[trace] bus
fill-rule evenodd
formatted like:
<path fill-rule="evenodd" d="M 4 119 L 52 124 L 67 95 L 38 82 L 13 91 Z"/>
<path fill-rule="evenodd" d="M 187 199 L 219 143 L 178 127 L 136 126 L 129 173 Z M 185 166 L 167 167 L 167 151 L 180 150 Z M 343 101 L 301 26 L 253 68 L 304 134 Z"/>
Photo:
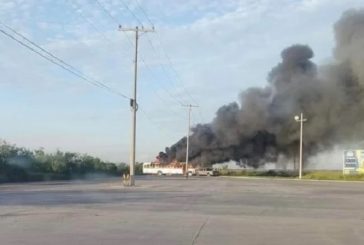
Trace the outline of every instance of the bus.
<path fill-rule="evenodd" d="M 168 164 L 163 164 L 156 162 L 147 162 L 143 163 L 143 174 L 149 174 L 162 176 L 160 175 L 185 175 L 185 171 L 186 167 L 185 163 L 182 163 L 176 162 Z M 191 165 L 188 166 L 188 170 L 187 172 L 189 176 L 195 175 L 196 171 Z"/>

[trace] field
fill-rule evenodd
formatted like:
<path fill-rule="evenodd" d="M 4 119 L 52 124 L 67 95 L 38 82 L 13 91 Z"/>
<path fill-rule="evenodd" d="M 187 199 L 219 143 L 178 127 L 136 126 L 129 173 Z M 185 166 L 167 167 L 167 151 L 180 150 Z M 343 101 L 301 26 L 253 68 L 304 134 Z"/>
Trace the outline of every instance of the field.
<path fill-rule="evenodd" d="M 95 181 L 66 181 L 0 185 L 0 231 L 1 245 L 37 245 L 42 244 L 65 245 L 162 244 L 269 244 L 275 245 L 302 244 L 344 244 L 364 244 L 364 183 L 355 182 L 301 181 L 292 179 L 216 177 L 193 177 L 188 179 L 177 177 L 138 177 L 136 187 L 122 187 L 119 179 L 106 179 Z"/>
<path fill-rule="evenodd" d="M 277 170 L 220 170 L 220 175 L 225 176 L 238 176 L 261 177 L 272 177 L 289 178 L 293 179 L 298 177 L 297 171 Z M 305 171 L 302 177 L 303 179 L 322 180 L 335 180 L 356 181 L 364 181 L 364 174 L 352 175 L 343 175 L 342 171 L 334 170 L 316 170 L 314 171 Z"/>

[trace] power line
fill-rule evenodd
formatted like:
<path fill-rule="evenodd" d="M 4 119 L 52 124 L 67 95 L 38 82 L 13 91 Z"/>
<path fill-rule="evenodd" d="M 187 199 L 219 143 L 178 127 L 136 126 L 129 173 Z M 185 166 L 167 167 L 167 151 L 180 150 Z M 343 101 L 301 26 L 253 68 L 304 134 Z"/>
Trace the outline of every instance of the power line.
<path fill-rule="evenodd" d="M 177 106 L 180 106 L 184 104 L 178 97 L 174 96 L 170 90 L 166 87 L 162 86 L 161 88 L 171 99 Z M 158 81 L 159 79 L 156 75 L 152 68 L 149 66 L 145 60 L 142 55 L 140 55 L 140 59 L 142 63 L 146 69 L 151 75 L 155 81 Z M 118 25 L 120 24 L 117 20 L 107 9 L 100 1 L 97 1 L 97 6 L 102 8 L 102 11 L 114 22 Z M 125 36 L 128 43 L 131 48 L 134 48 L 133 42 L 127 33 L 123 32 L 124 36 Z M 146 111 L 142 111 L 146 118 L 150 121 L 156 125 L 156 127 L 160 128 L 160 127 L 157 123 L 153 121 Z M 165 100 L 161 98 L 155 89 L 153 89 L 153 92 L 156 96 L 162 103 L 167 104 Z M 155 83 L 152 83 L 153 87 L 155 87 Z M 178 113 L 176 113 L 176 115 L 181 115 Z"/>
<path fill-rule="evenodd" d="M 166 132 L 165 129 L 152 119 L 149 115 L 149 113 L 147 113 L 145 109 L 141 107 L 137 108 L 140 110 L 145 118 L 152 123 L 153 123 L 158 130 L 159 132 L 163 132 L 165 135 L 165 136 L 169 137 Z"/>
<path fill-rule="evenodd" d="M 98 6 L 101 7 L 102 11 L 105 12 L 108 17 L 116 23 L 119 24 L 116 18 L 107 9 L 100 1 L 96 0 L 95 0 Z M 163 87 L 163 89 L 167 92 L 170 97 L 177 101 L 177 104 L 183 106 L 184 103 L 177 97 L 173 96 L 173 95 L 167 88 Z M 122 2 L 125 7 L 133 16 L 136 19 L 141 26 L 142 24 L 141 20 L 137 17 L 137 16 L 129 7 L 126 3 L 122 1 Z M 141 108 L 139 108 L 144 116 L 151 122 L 153 123 L 160 129 L 161 127 L 154 122 L 151 118 L 146 111 Z M 143 57 L 139 57 L 144 65 L 150 73 L 154 76 L 156 76 L 154 72 L 147 63 L 144 59 Z M 147 39 L 153 50 L 157 55 L 158 53 L 160 58 L 161 56 L 157 51 L 153 43 L 150 39 L 148 35 L 147 34 Z M 130 46 L 132 47 L 133 45 L 132 41 L 131 41 L 129 36 L 125 33 L 124 33 L 128 41 Z M 168 77 L 169 77 L 169 75 L 164 66 L 162 65 L 163 70 Z M 144 10 L 143 11 L 144 13 L 148 19 L 149 22 L 154 26 L 153 24 L 147 16 Z M 155 94 L 162 100 L 156 92 Z M 133 100 L 133 104 L 134 106 L 134 102 Z M 162 131 L 164 130 L 159 130 Z"/>
<path fill-rule="evenodd" d="M 103 12 L 105 12 L 107 16 L 117 24 L 119 25 L 119 23 L 117 19 L 111 13 L 100 1 L 96 0 L 95 1 L 100 8 L 101 8 Z M 170 90 L 162 86 L 162 89 L 166 91 L 167 94 L 171 97 L 173 101 L 175 101 L 178 106 L 182 105 L 183 103 L 184 102 L 172 94 L 172 92 L 168 91 Z M 156 77 L 154 72 L 147 63 L 143 57 L 142 55 L 140 58 L 143 64 L 156 80 L 158 80 L 158 78 Z M 133 44 L 129 36 L 125 33 L 124 33 L 131 48 L 132 46 L 133 48 Z M 129 10 L 127 11 L 131 11 L 131 10 L 126 4 L 126 3 L 122 1 L 123 5 Z M 137 19 L 139 23 L 141 23 L 140 19 Z M 134 14 L 132 15 L 136 17 L 136 15 Z"/>
<path fill-rule="evenodd" d="M 156 34 L 159 38 L 159 43 L 164 55 L 167 60 L 172 71 L 174 72 L 176 79 L 180 84 L 182 88 L 193 103 L 198 104 L 195 98 L 190 94 L 188 90 L 183 87 L 183 83 L 178 72 L 176 70 L 170 58 L 163 47 L 163 46 L 159 33 Z M 140 9 L 147 20 L 153 27 L 154 25 L 153 23 L 150 19 L 148 15 L 144 9 L 138 1 L 139 0 L 135 0 L 139 9 Z M 123 0 L 120 0 L 122 3 L 126 8 L 138 22 L 138 23 L 142 24 L 142 22 L 138 17 Z M 160 57 L 162 58 L 162 55 L 160 55 L 155 46 L 149 37 L 147 35 L 147 39 L 154 52 Z M 165 73 L 167 77 L 171 78 L 166 70 L 165 65 L 161 64 L 163 72 Z M 199 110 L 199 114 L 202 120 L 203 120 L 203 118 L 201 110 Z M 177 89 L 178 89 L 177 85 L 174 83 L 170 83 Z M 180 101 L 179 103 L 181 104 L 185 103 Z M 170 79 L 171 82 L 174 79 Z"/>
<path fill-rule="evenodd" d="M 118 21 L 106 8 L 99 0 L 95 0 L 95 1 L 103 11 L 107 15 L 116 22 L 118 22 Z"/>
<path fill-rule="evenodd" d="M 193 103 L 198 104 L 198 103 L 195 98 L 191 95 L 187 89 L 183 87 L 183 83 L 181 78 L 179 74 L 175 68 L 174 65 L 169 56 L 163 47 L 162 39 L 159 33 L 157 31 L 158 42 L 159 40 L 159 45 L 167 60 L 172 71 L 174 72 L 176 79 L 180 84 L 181 85 L 183 90 L 185 90 L 186 93 Z M 142 11 L 147 19 L 152 23 L 149 18 L 146 12 L 138 2 L 138 0 L 136 0 L 139 7 Z M 202 114 L 202 110 L 198 106 L 199 115 L 202 121 L 205 121 L 203 116 Z M 151 40 L 150 43 L 152 44 Z M 149 38 L 148 40 L 150 40 Z M 154 46 L 153 44 L 152 46 Z"/>
<path fill-rule="evenodd" d="M 115 17 L 110 13 L 102 3 L 98 1 L 97 6 L 101 8 L 104 13 L 114 22 L 118 25 L 119 25 L 119 23 Z M 180 106 L 184 103 L 174 96 L 172 94 L 166 87 L 161 87 L 164 92 L 165 93 L 166 93 L 171 100 L 176 103 L 177 106 Z M 146 62 L 144 58 L 140 54 L 140 59 L 143 64 L 151 75 L 152 75 L 153 79 L 157 81 L 158 79 L 156 76 L 154 72 Z M 156 90 L 157 89 L 152 89 L 153 92 L 160 101 L 164 104 L 168 104 L 165 99 L 160 96 Z M 156 127 L 160 128 L 160 127 L 157 123 L 153 121 L 146 111 L 142 111 L 142 112 L 148 120 L 156 125 Z M 133 43 L 130 37 L 124 32 L 123 33 L 130 47 L 133 48 Z M 156 88 L 155 84 L 151 83 L 154 88 Z M 181 115 L 178 113 L 176 113 L 176 115 Z"/>
<path fill-rule="evenodd" d="M 178 106 L 182 105 L 183 103 L 183 101 L 179 98 L 173 95 L 171 91 L 165 87 L 162 86 L 162 89 L 166 91 L 166 92 L 173 100 L 174 101 L 175 101 Z M 139 58 L 143 61 L 142 62 L 147 69 L 148 71 L 149 69 L 150 75 L 151 73 L 153 77 L 154 75 L 155 80 L 158 80 L 155 74 L 155 73 L 146 62 L 142 56 L 141 58 Z"/>
<path fill-rule="evenodd" d="M 161 64 L 162 69 L 166 76 L 168 80 L 168 81 L 172 81 L 173 80 L 172 78 L 167 71 L 164 64 Z M 159 52 L 157 50 L 153 43 L 149 37 L 150 36 L 147 36 L 147 40 L 155 53 L 158 55 Z M 179 89 L 176 84 L 171 82 L 170 84 L 174 86 L 177 91 Z M 185 102 L 181 102 L 180 104 L 187 103 Z M 160 53 L 159 56 L 160 57 L 161 57 Z"/>
<path fill-rule="evenodd" d="M 136 19 L 139 24 L 142 25 L 142 22 L 138 17 L 123 0 L 121 0 L 121 2 L 132 16 Z M 178 99 L 174 96 L 172 94 L 168 89 L 167 92 L 173 99 L 177 101 L 177 103 L 179 106 L 185 103 L 186 102 L 182 101 L 179 97 Z M 158 52 L 148 35 L 147 36 L 147 40 L 155 53 L 160 57 L 162 56 L 157 54 L 159 53 Z M 167 77 L 168 82 L 169 80 L 172 81 L 172 79 L 168 79 L 169 78 L 171 78 L 165 68 L 163 64 L 161 64 L 162 69 Z M 141 59 L 143 63 L 147 68 L 149 70 L 153 73 L 152 71 L 143 58 L 141 56 Z M 170 83 L 175 87 L 178 91 L 178 87 L 173 83 Z M 149 22 L 152 24 L 153 24 L 150 20 Z M 145 11 L 144 12 L 146 15 Z"/>
<path fill-rule="evenodd" d="M 111 43 L 113 42 L 103 33 L 102 33 L 92 20 L 91 20 L 84 15 L 83 12 L 82 7 L 79 5 L 78 5 L 76 1 L 74 2 L 70 2 L 70 0 L 67 0 L 68 3 L 71 4 L 73 10 L 84 20 L 89 23 L 89 25 L 107 41 Z M 79 10 L 81 11 L 78 11 Z"/>
<path fill-rule="evenodd" d="M 198 103 L 196 100 L 190 93 L 186 88 L 184 88 L 182 79 L 181 78 L 179 74 L 175 68 L 173 63 L 171 59 L 163 47 L 163 45 L 161 37 L 159 33 L 157 33 L 157 35 L 159 43 L 160 48 L 166 59 L 168 63 L 171 70 L 175 75 L 176 80 L 180 85 L 187 95 L 191 100 L 193 103 L 198 104 Z M 178 86 L 176 85 L 175 85 L 176 87 Z"/>
<path fill-rule="evenodd" d="M 142 21 L 138 18 L 138 17 L 129 7 L 123 0 L 120 0 L 120 1 L 124 6 L 132 15 L 137 21 L 142 27 L 143 25 Z"/>
<path fill-rule="evenodd" d="M 86 16 L 83 11 L 82 6 L 81 6 L 75 2 L 70 2 L 70 0 L 68 0 L 69 3 L 76 14 L 77 14 L 91 26 L 103 39 L 111 45 L 114 45 L 115 43 L 115 42 L 105 35 L 97 26 L 92 19 Z M 119 51 L 124 54 L 130 54 L 124 49 L 117 49 L 117 51 Z M 103 26 L 104 28 L 106 27 L 104 26 Z"/>
<path fill-rule="evenodd" d="M 138 4 L 137 5 L 142 12 L 145 17 L 149 23 L 153 26 L 154 26 L 153 22 L 152 22 L 144 9 L 141 5 L 138 0 L 136 0 L 134 1 Z"/>
<path fill-rule="evenodd" d="M 182 81 L 178 73 L 174 67 L 173 63 L 172 63 L 170 58 L 163 47 L 163 46 L 159 33 L 157 33 L 157 34 L 159 38 L 159 43 L 162 50 L 171 68 L 171 69 L 175 74 L 181 84 L 182 84 Z M 139 9 L 140 9 L 144 16 L 151 25 L 154 26 L 154 24 L 150 19 L 148 15 L 144 9 L 141 5 L 138 0 L 135 0 L 136 3 Z M 192 101 L 197 104 L 197 102 L 192 96 L 186 89 L 184 89 Z M 148 37 L 148 40 L 153 49 L 156 51 L 156 49 L 151 40 Z M 135 15 L 128 7 L 129 12 L 131 12 L 135 17 Z M 126 4 L 123 1 L 124 5 Z M 122 1 L 124 0 L 120 0 Z M 140 20 L 139 21 L 140 23 Z"/>
<path fill-rule="evenodd" d="M 169 95 L 172 100 L 173 101 L 179 106 L 183 104 L 184 102 L 182 100 L 175 96 L 173 94 L 169 89 L 163 86 L 161 88 Z M 153 70 L 148 64 L 145 60 L 144 57 L 141 56 L 140 59 L 141 60 L 143 64 L 156 81 L 159 80 L 157 76 Z M 129 37 L 126 35 L 129 42 L 131 42 Z"/>
<path fill-rule="evenodd" d="M 18 39 L 3 29 L 0 28 L 0 32 L 6 36 L 19 44 L 24 47 L 40 56 L 55 65 L 65 70 L 87 82 L 97 87 L 102 88 L 125 99 L 131 99 L 124 94 L 119 92 L 99 81 L 95 79 L 89 77 L 84 74 L 73 66 L 67 63 L 50 52 L 24 36 L 12 28 L 2 23 L 1 24 L 22 38 L 29 43 L 35 47 L 31 46 Z"/>

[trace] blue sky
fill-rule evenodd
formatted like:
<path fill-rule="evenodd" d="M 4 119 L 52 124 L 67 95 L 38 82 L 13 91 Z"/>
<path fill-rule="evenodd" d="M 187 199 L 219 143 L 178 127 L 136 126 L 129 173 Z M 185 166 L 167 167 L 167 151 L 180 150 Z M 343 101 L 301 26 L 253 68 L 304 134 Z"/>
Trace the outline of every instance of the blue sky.
<path fill-rule="evenodd" d="M 98 0 L 107 12 L 94 0 L 0 0 L 0 21 L 21 33 L 88 75 L 103 82 L 124 94 L 131 96 L 133 75 L 133 57 L 132 36 L 118 31 L 117 25 L 134 26 L 141 22 L 147 27 L 154 23 L 157 32 L 143 35 L 140 40 L 139 97 L 137 160 L 142 161 L 152 160 L 157 153 L 184 136 L 187 130 L 187 112 L 179 103 L 198 103 L 200 107 L 192 112 L 193 124 L 212 121 L 215 112 L 221 105 L 237 100 L 240 92 L 251 86 L 265 86 L 267 73 L 280 59 L 280 50 L 292 44 L 300 43 L 310 45 L 315 53 L 314 61 L 322 65 L 331 60 L 334 45 L 333 24 L 346 9 L 362 7 L 362 0 L 235 0 L 228 1 L 200 0 L 175 1 L 161 0 Z M 32 149 L 43 147 L 48 151 L 63 150 L 76 151 L 94 155 L 106 160 L 127 162 L 130 145 L 131 112 L 127 100 L 88 84 L 80 79 L 53 65 L 3 35 L 0 35 L 0 108 L 1 112 L 0 138 L 12 143 Z"/>

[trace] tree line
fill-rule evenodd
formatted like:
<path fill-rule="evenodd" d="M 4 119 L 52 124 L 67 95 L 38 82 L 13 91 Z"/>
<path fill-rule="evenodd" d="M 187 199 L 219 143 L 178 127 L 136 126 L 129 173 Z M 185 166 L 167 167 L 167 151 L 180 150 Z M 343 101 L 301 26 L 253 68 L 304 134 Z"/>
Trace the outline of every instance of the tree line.
<path fill-rule="evenodd" d="M 60 180 L 79 179 L 106 175 L 115 176 L 120 176 L 129 172 L 129 167 L 124 163 L 118 163 L 106 162 L 98 158 L 86 154 L 82 154 L 71 152 L 63 152 L 58 150 L 54 153 L 47 153 L 42 149 L 32 151 L 25 148 L 10 144 L 3 141 L 0 144 L 0 183 L 9 182 L 34 181 L 53 180 Z M 137 163 L 136 170 L 136 174 L 141 173 L 141 165 Z"/>

